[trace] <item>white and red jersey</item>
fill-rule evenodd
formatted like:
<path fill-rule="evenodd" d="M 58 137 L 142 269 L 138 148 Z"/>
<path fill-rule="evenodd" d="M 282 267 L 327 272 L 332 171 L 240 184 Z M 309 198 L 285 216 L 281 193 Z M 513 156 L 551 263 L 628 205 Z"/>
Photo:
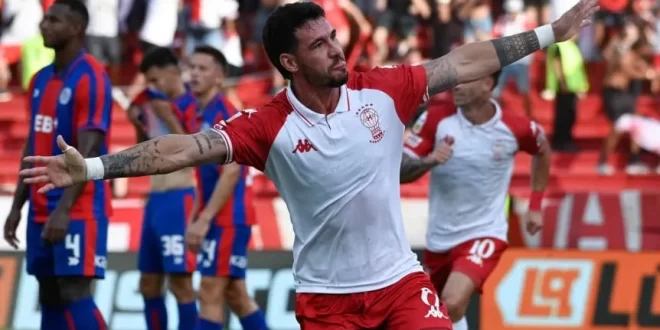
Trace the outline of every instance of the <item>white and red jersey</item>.
<path fill-rule="evenodd" d="M 245 110 L 228 120 L 215 125 L 214 129 L 225 139 L 229 149 L 227 162 L 235 161 L 240 164 L 252 166 L 264 172 L 274 183 L 289 209 L 295 235 L 293 271 L 297 292 L 314 293 L 355 293 L 376 290 L 392 285 L 407 275 L 422 269 L 407 240 L 402 219 L 399 179 L 404 123 L 410 121 L 419 104 L 428 99 L 425 68 L 419 66 L 401 66 L 392 68 L 380 68 L 364 73 L 350 72 L 347 84 L 341 87 L 339 103 L 333 113 L 326 116 L 310 110 L 301 103 L 289 88 L 276 96 L 269 104 L 255 110 Z"/>
<path fill-rule="evenodd" d="M 542 128 L 532 121 L 520 115 L 502 110 L 495 101 L 496 114 L 492 119 L 482 125 L 474 125 L 463 116 L 462 112 L 451 103 L 431 108 L 421 115 L 413 127 L 413 134 L 405 140 L 404 152 L 413 157 L 423 157 L 429 155 L 448 135 L 454 138 L 453 155 L 447 162 L 432 169 L 429 199 L 430 214 L 427 235 L 427 249 L 434 252 L 443 252 L 472 239 L 483 237 L 493 237 L 503 241 L 507 240 L 508 223 L 505 211 L 505 201 L 513 170 L 515 153 L 521 150 L 530 154 L 535 154 L 539 152 L 545 138 Z"/>

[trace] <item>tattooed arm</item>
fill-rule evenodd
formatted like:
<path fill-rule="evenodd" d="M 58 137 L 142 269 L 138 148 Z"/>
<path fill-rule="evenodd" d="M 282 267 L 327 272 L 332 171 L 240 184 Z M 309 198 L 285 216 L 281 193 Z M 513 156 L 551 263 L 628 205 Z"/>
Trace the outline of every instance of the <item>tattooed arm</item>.
<path fill-rule="evenodd" d="M 207 130 L 193 135 L 166 135 L 138 144 L 133 147 L 117 153 L 100 156 L 104 169 L 104 179 L 109 179 L 121 177 L 130 177 L 170 173 L 187 167 L 213 163 L 223 163 L 227 155 L 227 147 L 221 135 L 211 130 Z"/>
<path fill-rule="evenodd" d="M 442 57 L 424 64 L 426 71 L 429 94 L 435 94 L 451 88 L 456 85 L 485 77 L 514 62 L 541 49 L 541 45 L 535 31 L 527 31 L 522 33 L 502 38 L 481 42 L 467 44 Z"/>
<path fill-rule="evenodd" d="M 405 153 L 403 153 L 401 164 L 400 173 L 400 183 L 410 183 L 415 181 L 421 177 L 427 172 L 439 163 L 433 159 L 428 157 L 420 158 L 415 158 Z"/>
<path fill-rule="evenodd" d="M 481 42 L 467 44 L 440 58 L 429 62 L 424 65 L 427 75 L 427 85 L 431 95 L 451 88 L 455 85 L 479 79 L 495 72 L 502 68 L 555 42 L 564 41 L 573 38 L 590 19 L 598 9 L 598 0 L 578 0 L 580 1 L 550 25 L 545 25 L 530 31 L 502 38 Z"/>

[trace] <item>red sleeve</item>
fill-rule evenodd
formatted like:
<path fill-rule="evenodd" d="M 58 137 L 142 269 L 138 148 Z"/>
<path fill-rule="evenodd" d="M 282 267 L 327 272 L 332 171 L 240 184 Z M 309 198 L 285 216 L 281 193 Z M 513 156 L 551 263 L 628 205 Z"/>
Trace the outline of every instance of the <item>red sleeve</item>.
<path fill-rule="evenodd" d="M 248 109 L 240 111 L 230 118 L 226 120 L 222 120 L 213 127 L 213 130 L 221 135 L 227 144 L 228 150 L 228 154 L 225 163 L 229 163 L 234 161 L 242 165 L 251 166 L 263 172 L 265 168 L 268 155 L 276 137 L 283 126 L 287 117 L 290 112 L 287 108 L 275 106 L 272 103 L 258 109 Z"/>
<path fill-rule="evenodd" d="M 108 76 L 101 69 L 91 69 L 88 73 L 83 74 L 77 85 L 75 92 L 74 112 L 76 115 L 76 127 L 81 130 L 92 129 L 100 130 L 106 132 L 109 128 L 113 104 L 111 87 Z"/>
<path fill-rule="evenodd" d="M 379 90 L 387 94 L 394 100 L 394 104 L 398 115 L 401 121 L 404 125 L 410 122 L 414 115 L 419 105 L 424 103 L 429 99 L 427 84 L 426 70 L 421 66 L 415 66 L 401 65 L 395 67 L 377 68 L 357 76 L 358 80 L 352 83 L 358 86 L 349 86 L 349 88 L 366 88 Z"/>
<path fill-rule="evenodd" d="M 519 114 L 504 111 L 502 119 L 512 132 L 516 138 L 520 150 L 532 155 L 539 153 L 544 144 L 546 137 L 543 129 L 540 125 L 524 116 Z"/>
<path fill-rule="evenodd" d="M 456 113 L 455 106 L 447 104 L 448 105 L 436 106 L 431 108 L 422 114 L 415 123 L 412 128 L 412 134 L 408 137 L 404 143 L 404 151 L 410 155 L 420 157 L 424 157 L 430 154 L 435 148 L 436 135 L 438 126 L 442 120 Z"/>

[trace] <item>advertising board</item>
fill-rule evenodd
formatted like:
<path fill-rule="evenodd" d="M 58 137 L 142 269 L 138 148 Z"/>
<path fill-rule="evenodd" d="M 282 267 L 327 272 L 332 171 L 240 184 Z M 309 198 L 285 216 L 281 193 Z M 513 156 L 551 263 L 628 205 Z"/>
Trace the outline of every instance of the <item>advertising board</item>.
<path fill-rule="evenodd" d="M 272 330 L 296 330 L 300 328 L 295 319 L 295 295 L 293 278 L 291 271 L 292 257 L 290 252 L 275 251 L 271 252 L 258 251 L 250 253 L 247 275 L 247 283 L 248 293 L 253 296 L 264 312 L 267 322 Z M 94 298 L 111 330 L 145 330 L 143 314 L 143 301 L 138 289 L 139 273 L 136 269 L 137 256 L 133 253 L 111 253 L 108 258 L 108 266 L 105 280 L 95 282 Z M 25 330 L 39 330 L 40 317 L 37 280 L 26 274 L 22 252 L 0 252 L 0 329 Z M 168 310 L 168 324 L 170 329 L 177 329 L 178 320 L 175 298 L 169 293 L 166 299 Z M 242 330 L 239 320 L 233 315 L 227 315 L 226 330 Z M 470 318 L 478 316 L 478 298 L 471 305 L 468 312 Z M 199 289 L 199 277 L 197 273 L 194 277 L 194 289 Z M 471 330 L 478 330 L 478 320 L 472 320 Z"/>
<path fill-rule="evenodd" d="M 497 268 L 486 283 L 481 301 L 480 319 L 482 324 L 488 324 L 488 329 L 507 330 L 569 329 L 582 330 L 625 330 L 660 329 L 660 286 L 656 285 L 660 270 L 660 253 L 630 253 L 621 251 L 595 252 L 526 250 L 510 249 L 504 254 Z"/>

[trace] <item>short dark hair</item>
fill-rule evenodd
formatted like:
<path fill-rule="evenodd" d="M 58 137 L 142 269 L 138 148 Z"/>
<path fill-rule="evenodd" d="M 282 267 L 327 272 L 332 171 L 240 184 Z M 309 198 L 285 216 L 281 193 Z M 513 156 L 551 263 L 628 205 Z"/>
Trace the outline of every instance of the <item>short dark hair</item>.
<path fill-rule="evenodd" d="M 58 0 L 53 4 L 57 4 L 67 6 L 71 12 L 78 16 L 82 24 L 83 32 L 84 34 L 89 23 L 89 13 L 87 8 L 84 2 L 80 0 Z"/>
<path fill-rule="evenodd" d="M 179 63 L 178 59 L 171 49 L 163 47 L 157 47 L 148 51 L 145 55 L 139 67 L 140 73 L 145 73 L 153 67 L 162 68 L 169 66 L 177 66 L 178 68 Z"/>
<path fill-rule="evenodd" d="M 203 54 L 212 57 L 215 63 L 224 69 L 225 69 L 227 65 L 227 61 L 225 57 L 221 51 L 214 47 L 207 45 L 202 45 L 195 48 L 193 54 Z"/>
<path fill-rule="evenodd" d="M 295 31 L 307 22 L 313 20 L 325 17 L 325 12 L 321 7 L 314 3 L 310 2 L 297 2 L 278 7 L 275 11 L 270 14 L 263 29 L 262 37 L 265 50 L 270 61 L 283 76 L 287 79 L 292 79 L 292 74 L 281 65 L 279 58 L 282 53 L 292 53 L 297 46 L 297 41 L 295 35 Z"/>

